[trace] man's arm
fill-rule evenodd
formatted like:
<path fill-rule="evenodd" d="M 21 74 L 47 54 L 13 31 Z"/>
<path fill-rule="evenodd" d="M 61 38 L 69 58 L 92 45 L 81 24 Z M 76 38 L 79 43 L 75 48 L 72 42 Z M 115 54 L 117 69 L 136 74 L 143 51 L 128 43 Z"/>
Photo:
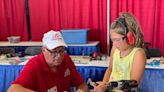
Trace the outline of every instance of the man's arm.
<path fill-rule="evenodd" d="M 78 88 L 77 92 L 90 92 L 88 90 L 88 86 L 84 83 L 79 86 L 78 87 Z"/>
<path fill-rule="evenodd" d="M 22 86 L 18 84 L 12 84 L 7 91 L 8 92 L 37 92 L 26 88 L 25 88 Z"/>

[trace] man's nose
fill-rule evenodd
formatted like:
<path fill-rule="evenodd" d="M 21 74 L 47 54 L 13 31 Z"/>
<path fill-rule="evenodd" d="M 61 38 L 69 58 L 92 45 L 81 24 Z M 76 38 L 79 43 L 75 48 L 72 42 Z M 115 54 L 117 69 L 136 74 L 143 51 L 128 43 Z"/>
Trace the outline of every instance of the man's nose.
<path fill-rule="evenodd" d="M 57 59 L 61 56 L 60 53 L 56 53 L 55 57 L 54 55 L 55 59 Z"/>

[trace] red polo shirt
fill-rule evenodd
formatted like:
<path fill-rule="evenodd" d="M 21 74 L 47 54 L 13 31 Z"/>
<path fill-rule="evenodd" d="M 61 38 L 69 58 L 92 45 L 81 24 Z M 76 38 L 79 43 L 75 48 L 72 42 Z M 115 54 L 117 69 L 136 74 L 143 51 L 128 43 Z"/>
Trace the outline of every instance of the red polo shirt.
<path fill-rule="evenodd" d="M 59 67 L 58 71 L 54 73 L 55 72 L 50 71 L 46 62 L 44 58 L 43 54 L 39 54 L 41 55 L 36 56 L 29 60 L 30 61 L 26 64 L 18 77 L 12 84 L 19 84 L 25 87 L 26 88 L 40 92 L 47 92 L 51 90 L 57 90 L 59 92 L 67 91 L 70 92 L 70 88 L 73 84 L 73 86 L 78 86 L 82 84 L 83 83 L 83 79 L 82 78 L 76 69 L 76 68 L 70 57 L 68 55 L 64 55 L 64 57 L 63 61 Z"/>

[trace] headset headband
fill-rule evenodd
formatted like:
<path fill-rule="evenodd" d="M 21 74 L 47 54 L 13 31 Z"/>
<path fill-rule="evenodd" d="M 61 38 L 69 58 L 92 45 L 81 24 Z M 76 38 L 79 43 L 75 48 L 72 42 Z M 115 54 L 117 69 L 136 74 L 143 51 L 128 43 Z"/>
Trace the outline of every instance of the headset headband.
<path fill-rule="evenodd" d="M 123 27 L 123 31 L 125 32 L 126 35 L 128 33 L 127 26 L 125 20 L 125 18 L 123 16 L 121 17 L 117 19 L 116 18 L 116 22 L 117 22 Z"/>

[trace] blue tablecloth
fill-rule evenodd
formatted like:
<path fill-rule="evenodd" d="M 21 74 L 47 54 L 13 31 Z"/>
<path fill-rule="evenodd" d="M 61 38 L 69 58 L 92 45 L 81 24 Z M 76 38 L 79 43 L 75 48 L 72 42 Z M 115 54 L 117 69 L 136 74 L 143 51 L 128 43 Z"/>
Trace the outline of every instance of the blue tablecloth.
<path fill-rule="evenodd" d="M 164 92 L 164 84 L 163 86 L 164 80 L 164 69 L 146 69 L 144 74 L 142 82 L 140 88 L 139 92 Z M 16 78 L 19 74 L 23 67 L 23 65 L 0 65 L 0 92 L 6 92 L 6 91 L 10 85 L 11 82 L 16 79 Z M 77 70 L 79 71 L 83 78 L 84 78 L 84 79 L 86 83 L 89 77 L 90 78 L 94 81 L 101 81 L 103 78 L 106 68 L 106 67 L 87 66 L 77 66 Z"/>

